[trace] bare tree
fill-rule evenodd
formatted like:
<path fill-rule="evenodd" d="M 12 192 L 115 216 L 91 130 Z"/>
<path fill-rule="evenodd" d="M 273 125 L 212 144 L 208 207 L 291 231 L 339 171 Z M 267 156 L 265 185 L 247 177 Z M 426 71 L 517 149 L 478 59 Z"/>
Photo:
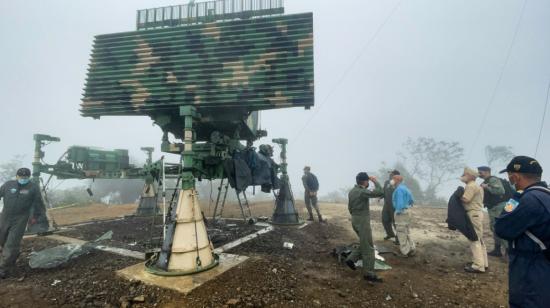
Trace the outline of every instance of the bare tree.
<path fill-rule="evenodd" d="M 456 142 L 439 141 L 432 138 L 422 137 L 415 139 L 408 138 L 404 145 L 404 152 L 398 154 L 405 163 L 412 177 L 416 177 L 422 180 L 426 183 L 425 195 L 426 199 L 435 198 L 440 185 L 449 180 L 463 166 L 464 150 L 460 143 Z"/>
<path fill-rule="evenodd" d="M 18 169 L 22 167 L 24 155 L 15 155 L 10 161 L 0 164 L 0 184 L 1 184 L 9 180 L 11 180 L 15 178 L 16 173 Z"/>
<path fill-rule="evenodd" d="M 485 148 L 485 154 L 488 166 L 493 166 L 497 163 L 506 163 L 514 157 L 514 153 L 512 151 L 512 147 L 508 146 L 493 146 L 487 145 Z"/>

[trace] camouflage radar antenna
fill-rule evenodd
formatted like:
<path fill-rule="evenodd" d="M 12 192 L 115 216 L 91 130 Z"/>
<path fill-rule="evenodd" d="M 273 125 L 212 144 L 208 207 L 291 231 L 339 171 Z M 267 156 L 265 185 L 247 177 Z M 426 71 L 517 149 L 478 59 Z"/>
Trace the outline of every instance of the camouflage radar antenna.
<path fill-rule="evenodd" d="M 311 13 L 284 15 L 283 1 L 278 0 L 219 0 L 137 11 L 137 31 L 96 36 L 80 110 L 83 116 L 97 118 L 104 116 L 149 116 L 163 131 L 161 151 L 181 155 L 180 189 L 178 203 L 170 206 L 167 215 L 167 229 L 161 252 L 148 263 L 147 270 L 160 275 L 190 274 L 208 269 L 217 264 L 203 221 L 195 187 L 195 181 L 228 178 L 226 163 L 243 157 L 252 150 L 253 142 L 268 134 L 258 128 L 258 112 L 264 110 L 297 107 L 309 109 L 314 103 L 313 36 L 313 17 Z M 170 141 L 169 134 L 174 136 L 179 142 Z"/>

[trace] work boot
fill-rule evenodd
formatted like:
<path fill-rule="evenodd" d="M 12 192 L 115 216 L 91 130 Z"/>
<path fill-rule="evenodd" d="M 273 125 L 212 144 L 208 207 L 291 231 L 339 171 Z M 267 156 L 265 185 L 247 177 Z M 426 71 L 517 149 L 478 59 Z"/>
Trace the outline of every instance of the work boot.
<path fill-rule="evenodd" d="M 307 220 L 308 221 L 314 221 L 313 217 L 311 214 Z"/>
<path fill-rule="evenodd" d="M 355 262 L 354 262 L 351 260 L 346 260 L 345 263 L 350 269 L 355 270 L 356 270 L 356 267 Z"/>
<path fill-rule="evenodd" d="M 376 283 L 382 283 L 383 281 L 383 279 L 378 277 L 376 274 L 367 274 L 363 276 L 366 281 Z"/>
<path fill-rule="evenodd" d="M 325 222 L 320 214 L 318 217 L 319 222 L 321 223 Z"/>
<path fill-rule="evenodd" d="M 497 257 L 501 257 L 504 255 L 501 252 L 500 247 L 495 247 L 493 251 L 486 253 L 490 256 Z"/>
<path fill-rule="evenodd" d="M 468 273 L 473 273 L 480 274 L 485 273 L 485 272 L 474 268 L 470 265 L 464 268 L 464 271 Z"/>

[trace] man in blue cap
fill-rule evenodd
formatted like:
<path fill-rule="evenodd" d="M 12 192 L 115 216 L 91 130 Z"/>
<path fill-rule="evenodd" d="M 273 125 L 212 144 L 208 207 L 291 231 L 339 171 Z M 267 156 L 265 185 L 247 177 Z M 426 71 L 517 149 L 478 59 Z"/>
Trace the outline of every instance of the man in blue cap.
<path fill-rule="evenodd" d="M 518 156 L 513 159 L 501 173 L 507 172 L 509 180 L 515 187 L 517 191 L 505 206 L 503 214 L 496 219 L 495 230 L 498 236 L 509 241 L 509 303 L 511 308 L 550 307 L 550 254 L 548 248 L 550 244 L 550 191 L 546 183 L 541 181 L 543 169 L 535 158 L 524 156 Z"/>
<path fill-rule="evenodd" d="M 0 199 L 3 199 L 4 205 L 0 218 L 0 279 L 6 278 L 8 269 L 13 267 L 20 253 L 20 244 L 30 219 L 31 224 L 36 222 L 37 218 L 44 215 L 45 209 L 40 190 L 38 185 L 30 181 L 31 171 L 27 168 L 22 168 L 17 171 L 16 180 L 9 181 L 3 184 L 0 188 Z"/>

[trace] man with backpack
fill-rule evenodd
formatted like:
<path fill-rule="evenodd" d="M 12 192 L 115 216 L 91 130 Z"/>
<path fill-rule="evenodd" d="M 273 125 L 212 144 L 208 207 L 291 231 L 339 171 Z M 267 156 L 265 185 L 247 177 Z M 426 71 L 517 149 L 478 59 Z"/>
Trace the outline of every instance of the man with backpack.
<path fill-rule="evenodd" d="M 307 165 L 304 169 L 304 174 L 302 178 L 303 185 L 305 190 L 305 195 L 304 197 L 305 203 L 309 216 L 307 220 L 310 221 L 314 221 L 313 216 L 312 207 L 314 208 L 318 216 L 319 222 L 323 222 L 323 219 L 319 209 L 318 204 L 317 193 L 319 189 L 319 183 L 317 177 L 311 172 L 311 168 Z"/>
<path fill-rule="evenodd" d="M 485 207 L 487 208 L 490 220 L 490 228 L 493 233 L 494 245 L 494 249 L 488 253 L 489 256 L 498 257 L 503 257 L 501 247 L 504 247 L 505 251 L 507 250 L 507 243 L 496 235 L 494 229 L 496 218 L 500 216 L 503 211 L 507 201 L 512 197 L 512 190 L 510 185 L 507 181 L 491 175 L 491 167 L 483 166 L 478 168 L 480 178 L 484 180 L 481 186 L 483 188 L 484 194 L 483 202 Z"/>
<path fill-rule="evenodd" d="M 536 159 L 524 156 L 519 156 L 514 158 L 502 172 L 507 172 L 510 183 L 514 185 L 517 190 L 512 199 L 507 202 L 503 214 L 496 219 L 495 230 L 498 236 L 509 241 L 509 304 L 511 308 L 535 308 L 550 307 L 550 249 L 550 191 L 547 184 L 541 180 L 543 170 Z"/>

